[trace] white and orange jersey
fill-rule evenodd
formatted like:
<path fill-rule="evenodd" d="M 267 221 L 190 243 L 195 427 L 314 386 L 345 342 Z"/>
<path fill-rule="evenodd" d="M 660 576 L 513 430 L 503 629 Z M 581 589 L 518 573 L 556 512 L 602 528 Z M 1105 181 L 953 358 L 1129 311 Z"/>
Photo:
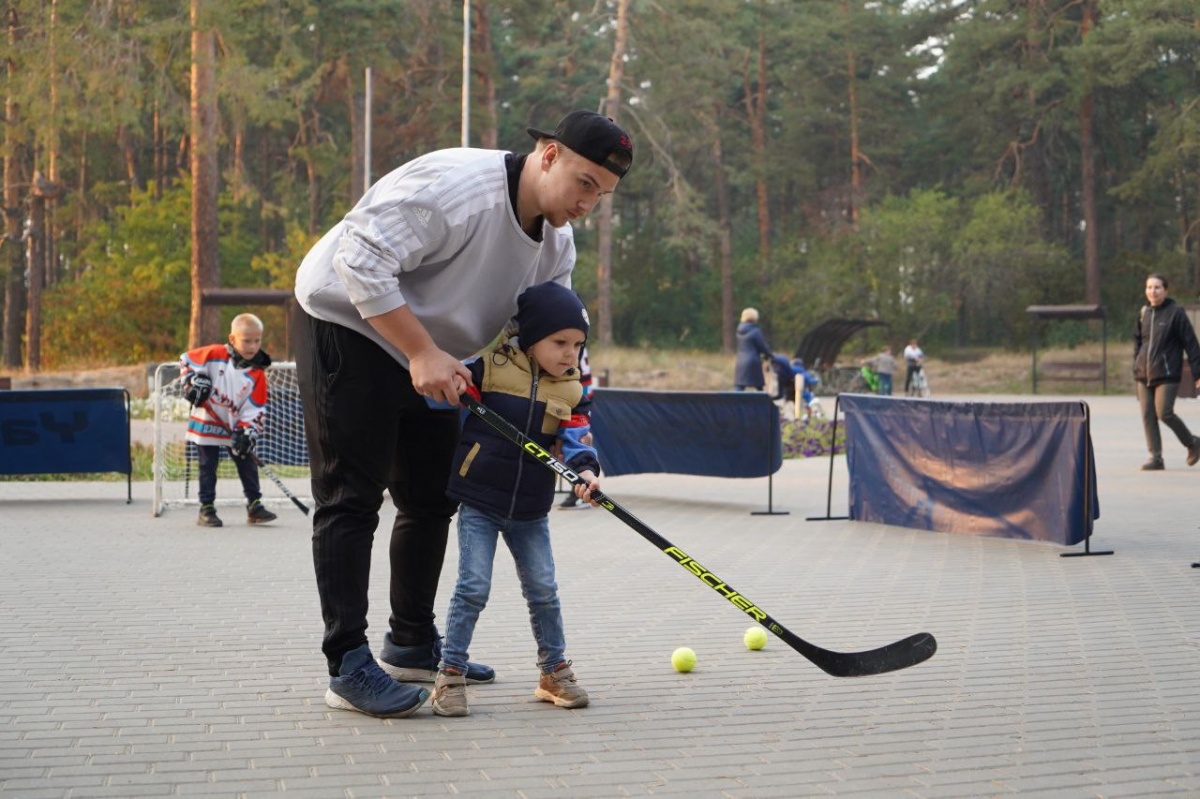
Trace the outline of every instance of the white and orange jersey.
<path fill-rule="evenodd" d="M 186 380 L 190 373 L 204 372 L 213 382 L 211 397 L 202 405 L 193 407 L 187 427 L 187 439 L 198 445 L 225 446 L 230 445 L 232 431 L 248 427 L 262 433 L 268 398 L 268 386 L 264 367 L 270 364 L 269 356 L 262 352 L 251 361 L 243 359 L 226 344 L 214 344 L 187 351 L 180 358 L 182 380 Z"/>

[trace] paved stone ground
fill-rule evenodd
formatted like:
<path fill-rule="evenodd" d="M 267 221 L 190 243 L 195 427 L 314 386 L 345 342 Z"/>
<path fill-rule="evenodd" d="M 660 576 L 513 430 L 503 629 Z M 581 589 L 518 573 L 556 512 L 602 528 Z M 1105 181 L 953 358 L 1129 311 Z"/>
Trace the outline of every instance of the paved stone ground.
<path fill-rule="evenodd" d="M 552 515 L 570 656 L 593 701 L 589 708 L 568 712 L 533 699 L 535 650 L 509 556 L 499 555 L 494 599 L 482 618 L 471 655 L 497 667 L 497 683 L 470 688 L 471 717 L 445 720 L 424 709 L 411 719 L 384 721 L 326 708 L 320 622 L 305 517 L 287 505 L 271 528 L 247 528 L 227 509 L 225 529 L 201 531 L 188 510 L 151 518 L 149 484 L 135 484 L 135 503 L 124 504 L 124 483 L 0 483 L 0 794 L 6 797 L 195 796 L 389 797 L 454 795 L 607 797 L 670 794 L 713 796 L 1059 797 L 1200 795 L 1200 579 L 1196 497 L 1200 468 L 1185 469 L 1183 447 L 1171 444 L 1165 473 L 1138 472 L 1145 455 L 1134 400 L 1112 396 L 1091 401 L 1102 510 L 1091 548 L 1116 550 L 1112 557 L 1060 558 L 1061 547 L 838 521 L 805 521 L 824 514 L 829 461 L 788 462 L 774 480 L 773 507 L 791 515 L 751 516 L 767 506 L 767 481 L 648 475 L 609 479 L 604 485 L 618 501 L 809 641 L 837 650 L 871 648 L 922 630 L 936 634 L 941 648 L 931 662 L 874 678 L 832 679 L 774 638 L 762 652 L 747 652 L 740 640 L 749 621 L 608 513 L 594 510 Z M 371 622 L 375 645 L 386 626 L 386 543 L 376 547 Z M 700 663 L 690 675 L 672 671 L 668 655 L 682 644 L 696 649 Z M 845 513 L 845 466 L 839 458 L 833 474 L 834 514 Z M 1200 403 L 1187 401 L 1180 412 L 1200 430 Z M 442 613 L 454 582 L 449 567 L 443 578 Z"/>

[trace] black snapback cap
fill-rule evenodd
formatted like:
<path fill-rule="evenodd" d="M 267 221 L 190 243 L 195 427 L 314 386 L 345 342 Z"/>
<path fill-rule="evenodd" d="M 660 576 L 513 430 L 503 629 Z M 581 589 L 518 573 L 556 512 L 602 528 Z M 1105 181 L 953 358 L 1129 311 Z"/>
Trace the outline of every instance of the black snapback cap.
<path fill-rule="evenodd" d="M 584 110 L 575 110 L 563 117 L 553 132 L 547 132 L 531 127 L 526 130 L 534 139 L 548 138 L 560 142 L 573 151 L 620 177 L 624 177 L 629 168 L 611 160 L 614 154 L 623 153 L 627 155 L 631 166 L 633 154 L 633 145 L 630 136 L 611 119 L 595 112 Z"/>

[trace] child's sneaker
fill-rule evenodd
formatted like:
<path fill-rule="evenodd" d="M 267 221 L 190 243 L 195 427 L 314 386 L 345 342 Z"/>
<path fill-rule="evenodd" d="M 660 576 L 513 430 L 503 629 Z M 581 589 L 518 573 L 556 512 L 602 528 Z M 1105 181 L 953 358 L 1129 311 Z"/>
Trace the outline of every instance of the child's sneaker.
<path fill-rule="evenodd" d="M 223 523 L 216 513 L 215 506 L 211 504 L 203 504 L 200 508 L 197 521 L 197 525 L 203 527 L 218 528 L 223 526 Z"/>
<path fill-rule="evenodd" d="M 373 657 L 368 645 L 365 644 L 344 654 L 338 677 L 332 677 L 325 698 L 328 706 L 338 709 L 352 710 L 380 718 L 404 718 L 416 712 L 429 696 L 428 690 L 398 683 L 382 671 Z"/>
<path fill-rule="evenodd" d="M 466 679 L 459 671 L 452 669 L 442 669 L 437 675 L 431 701 L 432 710 L 437 716 L 460 717 L 469 715 L 469 709 L 466 694 Z"/>
<path fill-rule="evenodd" d="M 255 499 L 248 504 L 247 509 L 247 520 L 249 524 L 261 524 L 273 521 L 277 519 L 277 515 L 266 508 L 259 499 Z"/>
<path fill-rule="evenodd" d="M 432 641 L 427 644 L 408 646 L 401 646 L 394 643 L 390 631 L 386 633 L 378 664 L 394 679 L 404 682 L 435 682 L 442 653 L 441 639 L 435 626 L 432 630 Z M 466 682 L 470 684 L 492 683 L 495 679 L 495 673 L 493 669 L 485 665 L 468 661 L 465 677 Z"/>
<path fill-rule="evenodd" d="M 559 665 L 554 671 L 541 674 L 538 687 L 534 693 L 537 698 L 565 708 L 578 708 L 586 706 L 589 701 L 587 693 L 577 682 L 569 661 Z"/>

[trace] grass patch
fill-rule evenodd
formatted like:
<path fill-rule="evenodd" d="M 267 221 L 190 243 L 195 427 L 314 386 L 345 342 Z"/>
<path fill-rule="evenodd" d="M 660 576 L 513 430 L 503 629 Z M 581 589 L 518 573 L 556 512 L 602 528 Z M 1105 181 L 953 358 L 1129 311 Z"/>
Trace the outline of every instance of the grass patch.
<path fill-rule="evenodd" d="M 717 391 L 732 390 L 735 356 L 717 352 L 593 346 L 590 350 L 591 366 L 603 386 L 636 389 L 690 391 Z M 988 348 L 969 348 L 934 354 L 927 359 L 926 372 L 934 396 L 974 394 L 1032 394 L 1031 353 Z M 1133 394 L 1132 353 L 1124 343 L 1110 343 L 1107 349 L 1107 394 Z M 1087 343 L 1071 348 L 1064 347 L 1037 351 L 1039 363 L 1068 361 L 1101 362 L 1102 346 L 1098 343 Z M 1038 394 L 1100 395 L 1100 381 L 1074 381 L 1052 380 L 1041 374 L 1038 381 Z M 871 353 L 857 353 L 848 349 L 842 352 L 841 365 L 854 366 Z M 904 375 L 902 366 L 896 377 L 896 391 L 902 391 Z"/>

